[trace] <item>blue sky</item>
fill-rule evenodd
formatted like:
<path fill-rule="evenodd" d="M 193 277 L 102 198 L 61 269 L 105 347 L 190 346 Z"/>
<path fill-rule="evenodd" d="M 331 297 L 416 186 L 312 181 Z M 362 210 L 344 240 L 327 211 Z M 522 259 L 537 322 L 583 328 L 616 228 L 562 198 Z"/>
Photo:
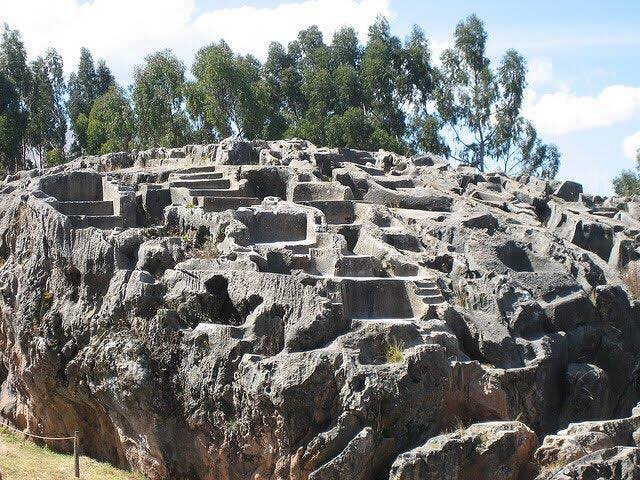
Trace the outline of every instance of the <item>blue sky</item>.
<path fill-rule="evenodd" d="M 132 69 L 145 54 L 161 48 L 171 48 L 189 65 L 197 48 L 223 37 L 238 51 L 263 56 L 269 41 L 278 40 L 286 43 L 303 27 L 315 22 L 329 39 L 335 29 L 345 24 L 354 25 L 364 39 L 367 25 L 379 14 L 388 15 L 395 34 L 404 37 L 415 22 L 426 31 L 436 55 L 449 44 L 457 21 L 474 12 L 484 20 L 489 34 L 489 53 L 496 62 L 505 49 L 515 47 L 528 59 L 530 71 L 525 112 L 534 122 L 546 141 L 557 143 L 564 156 L 559 177 L 580 180 L 590 192 L 604 194 L 611 193 L 611 179 L 623 168 L 634 168 L 633 150 L 640 142 L 640 1 L 540 0 L 534 2 L 485 0 L 479 1 L 315 0 L 22 0 L 0 0 L 0 19 L 21 30 L 31 55 L 37 55 L 50 45 L 62 51 L 67 71 L 75 67 L 80 46 L 87 46 L 111 65 L 119 81 L 128 84 Z"/>

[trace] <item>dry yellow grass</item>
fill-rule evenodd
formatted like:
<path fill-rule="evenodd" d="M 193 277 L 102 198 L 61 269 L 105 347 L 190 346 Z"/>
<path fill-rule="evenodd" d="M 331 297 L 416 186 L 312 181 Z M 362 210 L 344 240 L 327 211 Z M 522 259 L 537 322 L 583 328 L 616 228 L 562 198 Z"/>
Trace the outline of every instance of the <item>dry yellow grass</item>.
<path fill-rule="evenodd" d="M 634 299 L 640 299 L 640 264 L 637 262 L 630 262 L 626 270 L 623 275 L 623 279 L 624 279 L 631 294 Z"/>
<path fill-rule="evenodd" d="M 0 428 L 0 472 L 2 480 L 75 480 L 73 456 L 71 455 L 57 453 L 47 448 L 41 447 L 30 441 L 23 440 L 9 433 L 6 429 Z M 86 457 L 80 457 L 80 467 L 81 479 L 86 480 L 143 480 L 142 476 L 117 469 L 106 463 L 101 463 Z"/>

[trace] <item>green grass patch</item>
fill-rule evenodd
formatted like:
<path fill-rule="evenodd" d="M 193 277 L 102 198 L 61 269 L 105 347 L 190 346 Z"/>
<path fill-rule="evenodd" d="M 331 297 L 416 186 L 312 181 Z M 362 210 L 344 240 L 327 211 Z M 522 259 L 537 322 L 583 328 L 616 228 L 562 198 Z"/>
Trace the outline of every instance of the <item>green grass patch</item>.
<path fill-rule="evenodd" d="M 0 427 L 0 472 L 3 480 L 75 480 L 74 471 L 74 460 L 72 455 L 56 452 L 46 447 L 41 447 L 30 441 L 22 439 L 11 433 L 5 428 Z M 86 480 L 144 480 L 143 476 L 115 468 L 109 464 L 96 461 L 87 457 L 80 456 L 80 478 Z"/>

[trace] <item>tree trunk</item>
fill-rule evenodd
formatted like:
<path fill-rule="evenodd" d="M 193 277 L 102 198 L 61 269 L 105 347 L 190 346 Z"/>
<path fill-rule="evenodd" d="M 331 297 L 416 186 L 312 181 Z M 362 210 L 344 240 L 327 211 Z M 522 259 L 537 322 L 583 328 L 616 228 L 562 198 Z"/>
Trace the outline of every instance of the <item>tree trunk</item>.
<path fill-rule="evenodd" d="M 484 163 L 485 151 L 485 144 L 484 133 L 480 127 L 479 129 L 480 143 L 479 147 L 478 162 L 477 168 L 482 172 L 484 172 L 485 167 Z"/>

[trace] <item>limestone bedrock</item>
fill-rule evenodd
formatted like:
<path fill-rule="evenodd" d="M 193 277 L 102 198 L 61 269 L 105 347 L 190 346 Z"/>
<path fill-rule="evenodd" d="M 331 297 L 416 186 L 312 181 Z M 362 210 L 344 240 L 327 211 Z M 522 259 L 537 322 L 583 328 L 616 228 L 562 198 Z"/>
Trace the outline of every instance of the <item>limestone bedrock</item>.
<path fill-rule="evenodd" d="M 453 165 L 434 155 L 406 157 L 391 153 L 322 148 L 303 140 L 247 141 L 230 138 L 218 143 L 80 158 L 62 166 L 13 174 L 0 185 L 0 419 L 33 433 L 64 436 L 80 431 L 82 453 L 142 472 L 151 479 L 543 479 L 638 478 L 640 341 L 638 326 L 640 204 L 636 198 L 602 198 L 584 193 L 580 184 L 527 177 L 514 178 Z"/>

